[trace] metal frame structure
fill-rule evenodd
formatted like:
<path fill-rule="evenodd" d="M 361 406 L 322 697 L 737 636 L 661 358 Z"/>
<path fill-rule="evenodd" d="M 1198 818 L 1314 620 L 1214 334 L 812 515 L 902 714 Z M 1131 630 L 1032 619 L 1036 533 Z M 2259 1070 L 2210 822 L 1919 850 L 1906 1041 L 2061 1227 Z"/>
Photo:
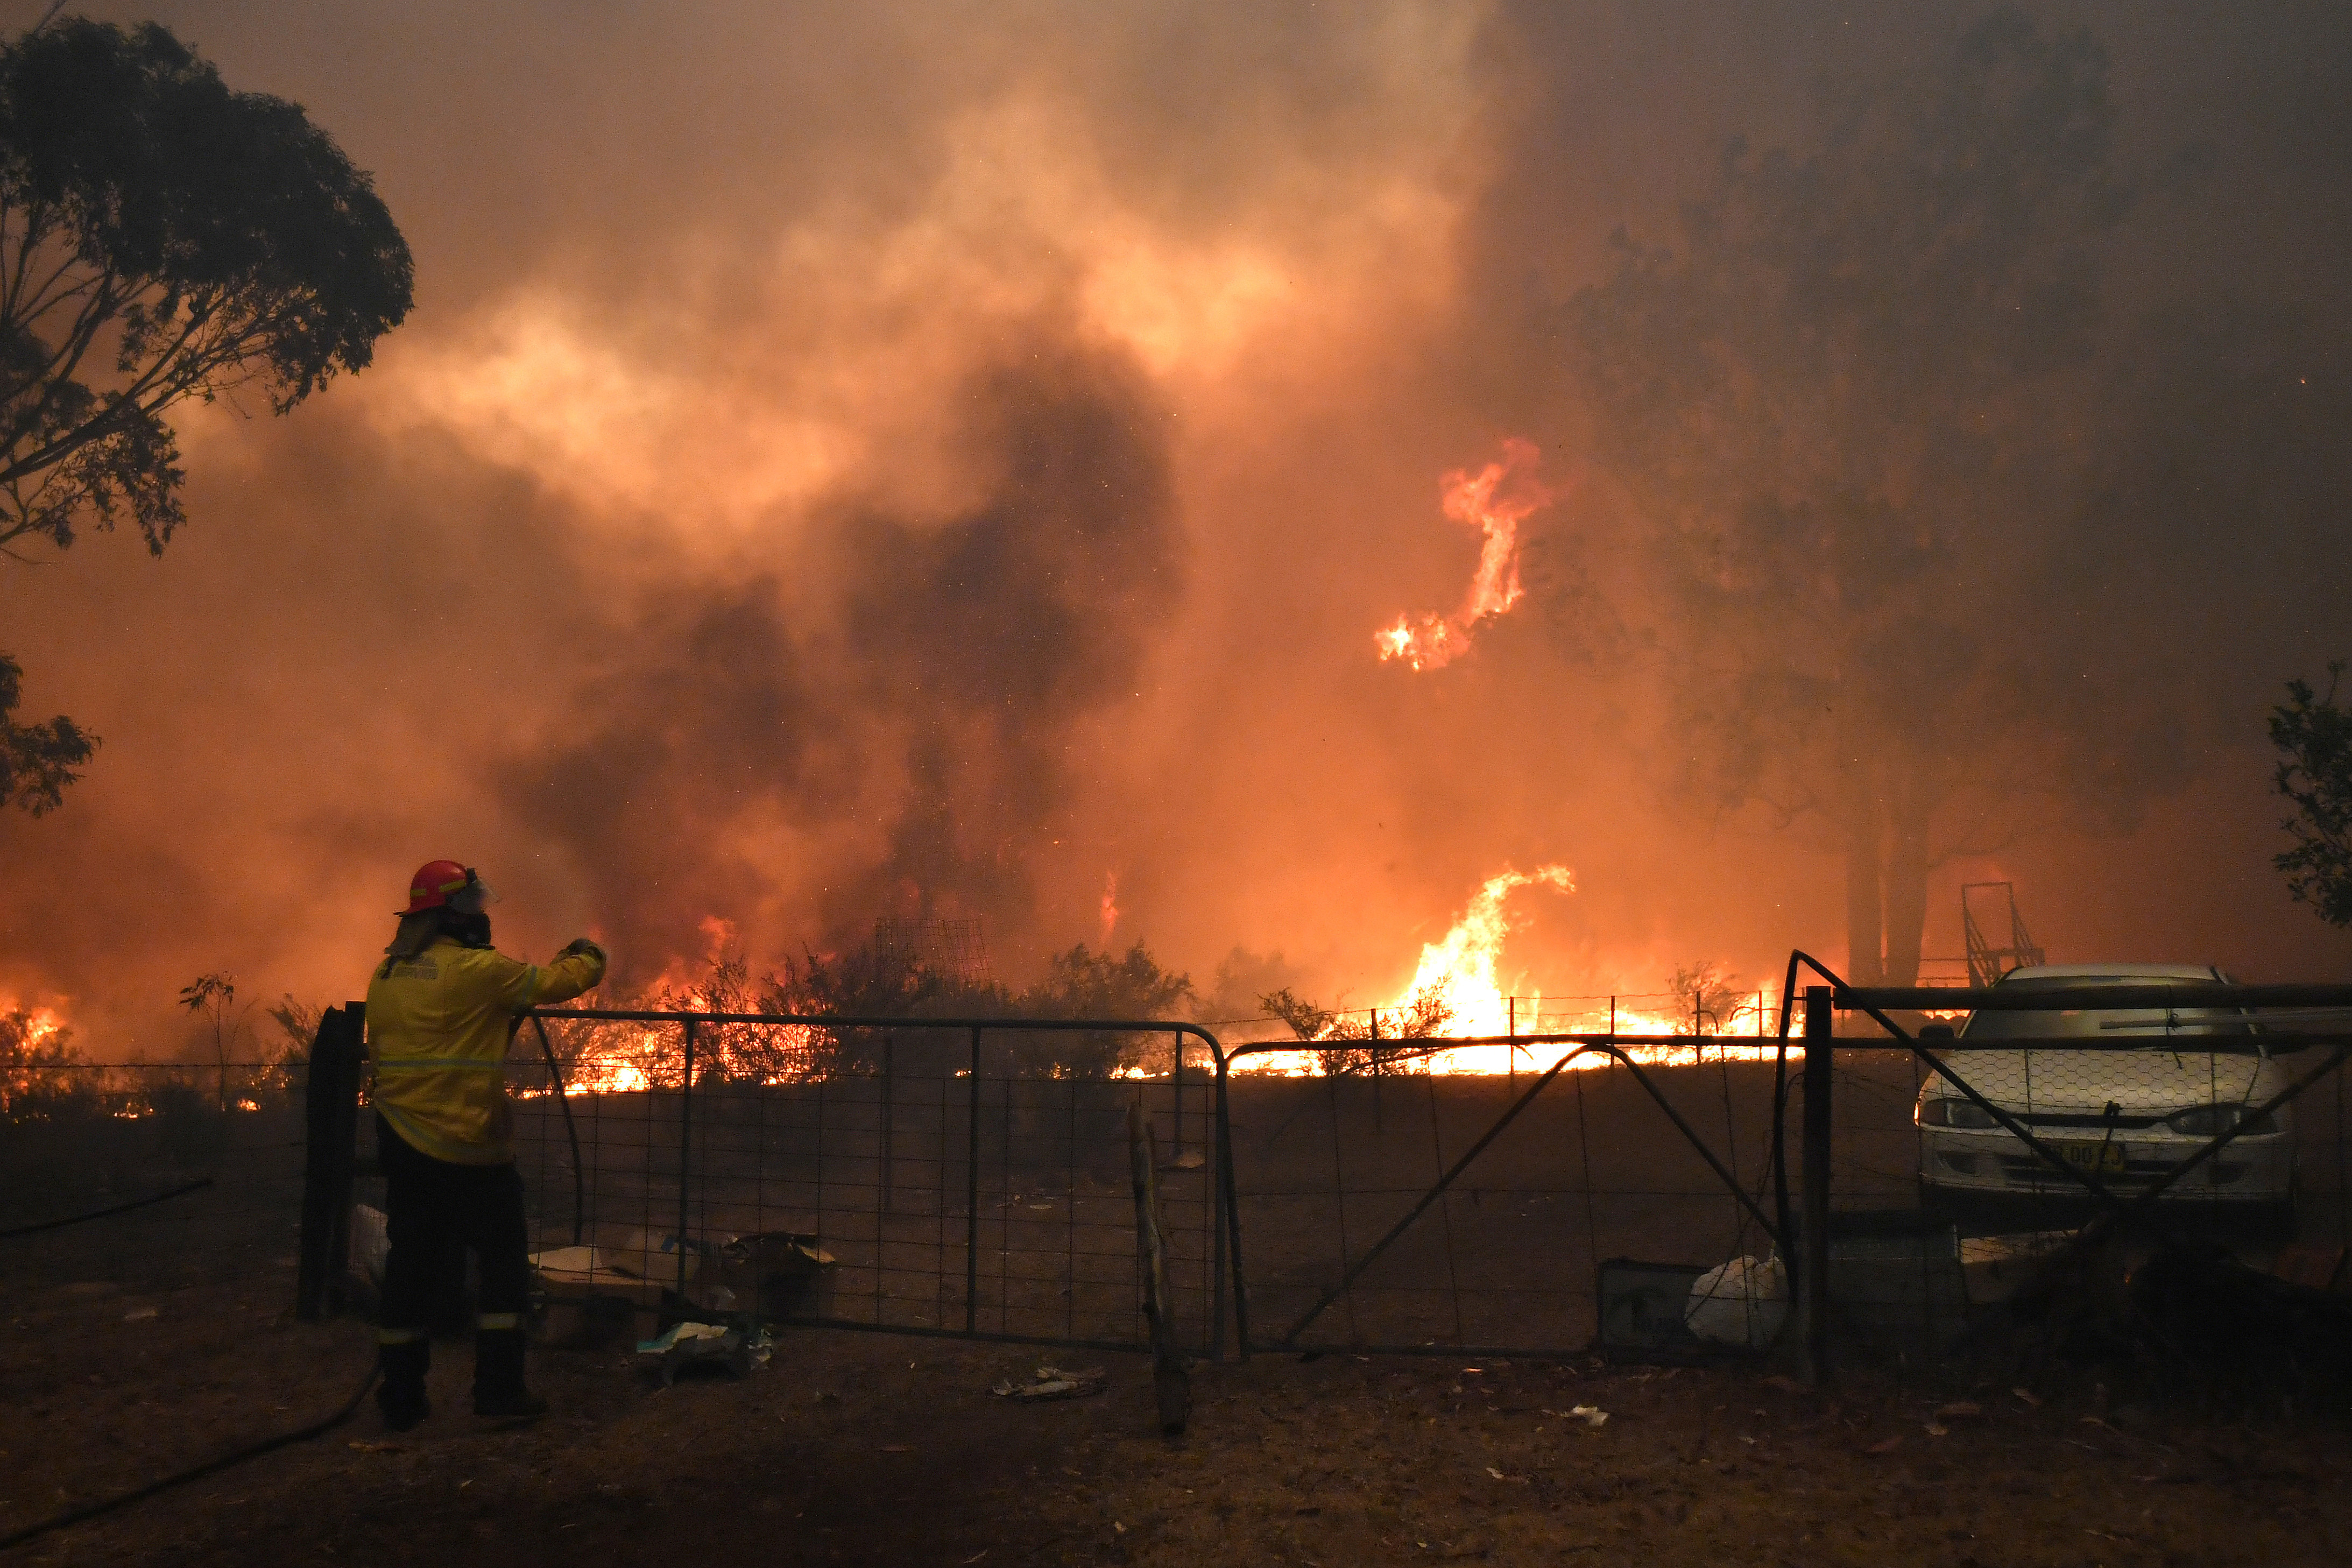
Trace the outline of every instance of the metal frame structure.
<path fill-rule="evenodd" d="M 1188 1308 L 1184 1353 L 1218 1357 L 1272 1349 L 1532 1355 L 1578 1353 L 1582 1347 L 1561 1343 L 1475 1344 L 1460 1334 L 1462 1284 L 1455 1280 L 1454 1338 L 1426 1343 L 1350 1334 L 1328 1342 L 1308 1332 L 1413 1230 L 1463 1194 L 1466 1175 L 1541 1099 L 1601 1058 L 1664 1117 L 1676 1144 L 1697 1157 L 1689 1166 L 1742 1227 L 1751 1224 L 1790 1259 L 1794 1276 L 1794 1343 L 1808 1376 L 1824 1382 L 1832 1374 L 1833 1329 L 1830 1303 L 1832 1114 L 1838 1053 L 1899 1051 L 1974 1105 L 2098 1208 L 2085 1237 L 2150 1218 L 2156 1200 L 2260 1121 L 2352 1061 L 2352 1025 L 2265 1030 L 2280 1045 L 2330 1047 L 2323 1059 L 2138 1191 L 2122 1192 L 2068 1160 L 2034 1129 L 1969 1082 L 1968 1056 L 1974 1049 L 2139 1050 L 2148 1038 L 1923 1042 L 1893 1016 L 1906 1011 L 2187 1008 L 2250 1009 L 2294 1023 L 2308 1023 L 2315 1010 L 2352 1009 L 2352 985 L 2112 984 L 2031 990 L 1852 987 L 1808 954 L 1792 952 L 1778 1035 L 1722 1039 L 1601 1034 L 1547 1034 L 1383 1042 L 1400 1062 L 1467 1046 L 1495 1045 L 1559 1053 L 1530 1082 L 1512 1082 L 1501 1109 L 1450 1159 L 1435 1139 L 1436 1087 L 1430 1092 L 1434 1178 L 1412 1188 L 1388 1190 L 1403 1206 L 1383 1216 L 1377 1240 L 1356 1252 L 1345 1241 L 1349 1182 L 1335 1167 L 1328 1194 L 1339 1202 L 1337 1268 L 1294 1288 L 1313 1300 L 1269 1335 L 1254 1322 L 1243 1226 L 1244 1194 L 1237 1175 L 1233 1078 L 1253 1057 L 1300 1048 L 1294 1041 L 1226 1047 L 1210 1028 L 1171 1019 L 1097 1020 L 813 1016 L 548 1008 L 532 1016 L 535 1030 L 571 1022 L 677 1030 L 677 1075 L 632 1110 L 648 1136 L 630 1152 L 643 1154 L 645 1202 L 676 1180 L 675 1231 L 681 1238 L 695 1230 L 705 1135 L 726 1133 L 724 1094 L 817 1092 L 824 1085 L 750 1086 L 717 1082 L 704 1045 L 711 1032 L 743 1026 L 883 1034 L 883 1068 L 859 1104 L 880 1104 L 860 1136 L 880 1139 L 878 1212 L 889 1213 L 893 1137 L 908 1075 L 892 1068 L 887 1040 L 910 1034 L 948 1034 L 962 1055 L 952 1073 L 929 1080 L 938 1095 L 924 1158 L 940 1173 L 931 1189 L 941 1230 L 937 1267 L 961 1266 L 961 1311 L 929 1323 L 838 1321 L 835 1326 L 1019 1342 L 1150 1350 L 1154 1335 L 1139 1312 L 1132 1337 L 1018 1332 L 983 1321 L 982 1307 L 982 1094 L 993 1091 L 1003 1113 L 1000 1170 L 1012 1169 L 1015 1105 L 1011 1084 L 1051 1079 L 989 1076 L 983 1050 L 992 1037 L 1060 1034 L 1136 1035 L 1171 1038 L 1167 1074 L 1134 1084 L 1175 1115 L 1180 1147 L 1185 1118 L 1203 1116 L 1208 1144 L 1200 1173 L 1198 1229 L 1171 1226 L 1176 1237 L 1196 1237 L 1201 1247 L 1181 1261 L 1193 1274 L 1175 1289 L 1206 1310 Z M 345 1241 L 332 1216 L 349 1203 L 352 1114 L 340 1105 L 356 1088 L 348 1062 L 357 1018 L 331 1013 L 314 1056 L 311 1081 L 312 1178 L 306 1196 L 301 1301 L 306 1314 L 331 1309 Z M 1717 1151 L 1673 1101 L 1651 1053 L 1693 1052 L 1695 1061 L 1717 1046 L 1765 1051 L 1772 1074 L 1769 1149 L 1753 1181 L 1742 1181 L 1738 1162 Z M 582 1120 L 596 1137 L 594 1115 L 573 1119 L 571 1100 L 559 1094 L 563 1126 L 555 1128 L 551 1107 L 539 1112 L 546 1136 L 562 1138 L 572 1177 L 570 1236 L 576 1241 L 593 1202 L 588 1184 L 603 1156 L 583 1145 Z M 1883 1031 L 1876 1037 L 1840 1036 L 1835 1028 L 1841 1013 L 1865 1015 Z M 1797 1159 L 1784 1147 L 1790 1093 L 1803 1094 Z M 1186 1040 L 1197 1042 L 1211 1059 L 1205 1076 L 1187 1062 Z M 1097 1100 L 1123 1079 L 1079 1079 Z M 672 1289 L 686 1293 L 686 1255 L 681 1246 Z M 1727 1136 L 1733 1123 L 1728 1065 L 1724 1088 Z M 1798 989 L 1799 970 L 1810 969 L 1822 983 Z M 825 1155 L 821 1124 L 816 1156 L 821 1184 Z M 1586 1204 L 1601 1190 L 1586 1169 Z M 551 1076 L 560 1070 L 552 1046 L 544 1051 Z M 948 1238 L 945 1226 L 960 1217 L 961 1238 Z M 1077 1225 L 1075 1195 L 1061 1212 Z M 1452 1269 L 1453 1234 L 1447 1222 L 1447 1269 Z M 957 1292 L 943 1285 L 940 1301 L 949 1305 Z M 1075 1121 L 1079 1088 L 1069 1087 Z M 1331 1137 L 1340 1137 L 1335 1100 Z M 1450 1103 L 1475 1105 L 1475 1094 Z M 1801 1058 L 1789 1061 L 1792 1038 Z"/>

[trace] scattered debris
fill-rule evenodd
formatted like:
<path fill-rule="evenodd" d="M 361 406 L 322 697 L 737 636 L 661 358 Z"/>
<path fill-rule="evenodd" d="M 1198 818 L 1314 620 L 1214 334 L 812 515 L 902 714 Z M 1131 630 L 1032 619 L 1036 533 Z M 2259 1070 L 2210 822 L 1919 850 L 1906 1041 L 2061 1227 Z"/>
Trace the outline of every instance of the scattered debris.
<path fill-rule="evenodd" d="M 749 1340 L 742 1331 L 719 1325 L 698 1322 L 679 1322 L 656 1339 L 637 1342 L 638 1357 L 656 1362 L 664 1386 L 673 1384 L 681 1372 L 691 1366 L 705 1365 L 742 1376 L 766 1364 L 772 1353 L 772 1342 L 763 1330 L 756 1340 Z"/>
<path fill-rule="evenodd" d="M 353 1279 L 380 1290 L 389 1251 L 388 1223 L 384 1211 L 363 1204 L 353 1205 L 350 1229 L 349 1272 Z"/>
<path fill-rule="evenodd" d="M 1864 1453 L 1874 1456 L 1882 1456 L 1893 1453 L 1899 1447 L 1902 1442 L 1902 1436 L 1898 1434 L 1864 1447 Z"/>
<path fill-rule="evenodd" d="M 1790 1314 L 1790 1291 L 1786 1268 L 1777 1257 L 1762 1260 L 1742 1256 L 1703 1274 L 1692 1284 L 1683 1314 L 1685 1324 L 1697 1338 L 1711 1342 L 1763 1349 L 1778 1341 Z"/>
<path fill-rule="evenodd" d="M 991 1389 L 993 1394 L 1026 1401 L 1070 1400 L 1103 1393 L 1108 1382 L 1107 1368 L 1067 1372 L 1049 1365 L 1037 1367 L 1030 1381 L 1018 1383 L 1009 1377 Z"/>
<path fill-rule="evenodd" d="M 1572 1407 L 1568 1414 L 1571 1417 L 1580 1419 L 1591 1428 L 1599 1429 L 1604 1426 L 1610 1418 L 1609 1413 L 1596 1406 L 1580 1405 Z"/>
<path fill-rule="evenodd" d="M 152 1306 L 135 1309 L 124 1315 L 122 1321 L 126 1322 L 134 1322 L 153 1320 L 159 1317 L 159 1310 Z"/>
<path fill-rule="evenodd" d="M 1974 1401 L 1960 1400 L 1949 1402 L 1937 1408 L 1933 1417 L 1939 1422 L 1959 1420 L 1975 1420 L 1983 1418 L 1984 1413 L 1981 1406 Z"/>
<path fill-rule="evenodd" d="M 2352 1388 L 2352 1300 L 2257 1271 L 2235 1258 L 2226 1247 L 2210 1241 L 2176 1241 L 2158 1250 L 2130 1277 L 2129 1302 L 2168 1348 L 2211 1371 L 2262 1374 L 2292 1366 L 2310 1384 L 2336 1394 Z"/>
<path fill-rule="evenodd" d="M 2075 1239 L 2075 1231 L 2053 1230 L 1964 1237 L 1958 1241 L 1958 1253 L 1969 1301 L 1978 1307 L 2007 1300 L 2030 1280 L 2063 1247 Z"/>
<path fill-rule="evenodd" d="M 730 1236 L 713 1241 L 635 1228 L 597 1245 L 554 1247 L 530 1255 L 541 1288 L 551 1300 L 609 1297 L 653 1309 L 680 1295 L 696 1308 L 713 1312 L 756 1311 L 772 1319 L 807 1315 L 818 1305 L 823 1269 L 837 1261 L 813 1235 L 782 1231 Z"/>
<path fill-rule="evenodd" d="M 1597 1269 L 1601 1314 L 1596 1346 L 1604 1360 L 1634 1361 L 1657 1357 L 1704 1353 L 1705 1347 L 1691 1331 L 1684 1318 L 1695 1283 L 1706 1270 L 1688 1265 L 1645 1262 L 1620 1258 L 1602 1261 Z"/>

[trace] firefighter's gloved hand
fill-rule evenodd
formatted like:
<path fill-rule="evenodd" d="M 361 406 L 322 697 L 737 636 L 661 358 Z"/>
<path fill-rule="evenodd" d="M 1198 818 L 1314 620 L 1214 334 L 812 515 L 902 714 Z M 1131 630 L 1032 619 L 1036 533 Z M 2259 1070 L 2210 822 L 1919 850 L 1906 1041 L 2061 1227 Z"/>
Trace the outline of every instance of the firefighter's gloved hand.
<path fill-rule="evenodd" d="M 600 964 L 606 962 L 607 956 L 604 949 L 591 939 L 579 938 L 567 944 L 558 954 L 559 959 L 584 953 L 594 957 Z"/>

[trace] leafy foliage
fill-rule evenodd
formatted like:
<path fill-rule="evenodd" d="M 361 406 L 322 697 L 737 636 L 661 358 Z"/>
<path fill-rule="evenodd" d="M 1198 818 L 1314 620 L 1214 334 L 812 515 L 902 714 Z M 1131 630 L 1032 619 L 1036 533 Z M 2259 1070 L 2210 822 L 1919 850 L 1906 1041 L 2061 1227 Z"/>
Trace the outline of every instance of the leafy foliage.
<path fill-rule="evenodd" d="M 1676 968 L 1668 981 L 1669 1010 L 1675 1017 L 1675 1033 L 1720 1034 L 1727 1030 L 1734 1015 L 1746 998 L 1736 976 L 1711 961 L 1697 960 Z"/>
<path fill-rule="evenodd" d="M 1683 784 L 1701 802 L 1721 811 L 1759 808 L 1780 826 L 1816 815 L 1832 824 L 1846 862 L 1851 972 L 1858 981 L 1916 975 L 1933 824 L 1991 821 L 2022 769 L 1979 740 L 2053 728 L 2054 707 L 2021 699 L 2029 676 L 1964 608 L 2025 598 L 2015 553 L 1988 523 L 2060 505 L 2050 479 L 2080 460 L 2048 409 L 2091 355 L 2100 318 L 2096 243 L 2133 205 L 2133 186 L 2115 170 L 2106 57 L 2087 33 L 2044 37 L 2018 11 L 2003 8 L 1962 35 L 1950 57 L 1922 62 L 1908 78 L 1843 89 L 1807 151 L 1727 149 L 1712 189 L 1686 207 L 1673 247 L 1617 236 L 1614 275 L 1570 300 L 1562 323 L 1570 366 L 1675 602 L 1660 632 L 1675 678 L 1677 733 L 1701 738 Z M 1964 788 L 1981 796 L 1973 813 L 1945 809 Z M 1955 605 L 1956 576 L 1978 587 Z"/>
<path fill-rule="evenodd" d="M 367 177 L 290 101 L 228 89 L 214 68 L 158 24 L 131 29 L 71 17 L 0 45 L 0 555 L 19 556 L 28 543 L 69 547 L 79 526 L 129 522 L 158 554 L 181 523 L 179 451 L 165 415 L 177 404 L 251 390 L 282 415 L 337 374 L 367 365 L 374 341 L 407 314 L 414 270 L 407 247 Z M 0 796 L 37 813 L 56 806 L 96 742 L 68 720 L 20 728 L 5 719 L 15 704 L 18 667 L 0 661 Z"/>
<path fill-rule="evenodd" d="M 0 546 L 33 535 L 67 546 L 83 516 L 106 528 L 126 515 L 158 552 L 179 523 L 177 445 L 161 415 L 177 402 L 253 387 L 283 414 L 340 371 L 366 366 L 374 340 L 406 316 L 414 268 L 405 244 L 369 180 L 293 102 L 228 89 L 214 68 L 158 24 L 132 29 L 70 18 L 0 48 L 0 217 L 7 237 L 0 279 Z"/>
<path fill-rule="evenodd" d="M 1418 991 L 1405 1008 L 1391 1011 L 1384 1019 L 1370 1010 L 1360 1019 L 1301 998 L 1286 988 L 1261 995 L 1260 1005 L 1268 1015 L 1284 1022 L 1299 1040 L 1316 1043 L 1318 1067 L 1328 1076 L 1380 1071 L 1406 1052 L 1381 1041 L 1415 1040 L 1442 1037 L 1454 1014 L 1441 987 L 1433 985 Z"/>
<path fill-rule="evenodd" d="M 81 1052 L 73 1045 L 71 1028 L 46 1026 L 24 1007 L 0 1011 L 0 1113 L 13 1119 L 53 1114 L 78 1098 L 77 1075 L 62 1070 L 78 1067 L 83 1060 Z"/>
<path fill-rule="evenodd" d="M 2328 687 L 2324 697 L 2300 679 L 2287 683 L 2288 701 L 2273 710 L 2269 721 L 2270 737 L 2284 754 L 2274 773 L 2275 789 L 2295 805 L 2297 813 L 2281 824 L 2296 846 L 2273 857 L 2274 867 L 2286 875 L 2292 897 L 2312 906 L 2320 918 L 2336 926 L 2352 925 L 2352 713 L 2337 703 L 2336 688 L 2346 663 L 2330 663 Z"/>
<path fill-rule="evenodd" d="M 1193 994 L 1190 977 L 1162 969 L 1139 942 L 1123 954 L 1096 953 L 1082 944 L 1051 957 L 1046 976 L 1017 995 L 993 982 L 973 980 L 924 964 L 905 951 L 866 943 L 836 954 L 808 953 L 756 980 L 740 954 L 719 954 L 692 984 L 660 985 L 618 1005 L 715 1014 L 908 1017 L 1167 1018 L 1178 1015 Z M 698 1082 L 706 1075 L 759 1082 L 800 1081 L 880 1070 L 887 1036 L 896 1070 L 927 1076 L 954 1071 L 966 1060 L 964 1040 L 935 1032 L 715 1022 L 697 1028 Z M 1016 1041 L 1010 1068 L 1017 1076 L 1100 1077 L 1141 1065 L 1161 1037 L 1131 1031 L 1042 1031 Z M 568 1026 L 567 1071 L 584 1056 L 636 1069 L 656 1087 L 675 1087 L 679 1066 L 675 1032 L 629 1025 Z"/>
<path fill-rule="evenodd" d="M 1189 976 L 1162 969 L 1139 940 L 1125 953 L 1094 952 L 1082 943 L 1051 956 L 1046 975 L 1014 999 L 1013 1009 L 1018 1015 L 1057 1019 L 1150 1019 L 1171 1017 L 1192 1000 L 1194 987 Z M 1033 1050 L 1051 1061 L 1051 1076 L 1102 1077 L 1140 1066 L 1157 1037 L 1136 1033 L 1086 1032 L 1038 1036 Z"/>
<path fill-rule="evenodd" d="M 0 653 L 0 805 L 13 804 L 37 816 L 61 805 L 64 788 L 80 776 L 77 770 L 88 762 L 99 742 L 64 716 L 27 725 L 17 724 L 12 718 L 21 698 L 21 667 L 10 657 Z"/>
<path fill-rule="evenodd" d="M 178 1003 L 192 1013 L 205 1018 L 209 1024 L 218 1068 L 218 1093 L 219 1108 L 225 1111 L 228 1105 L 228 1065 L 227 1040 L 243 1026 L 228 1022 L 228 1012 L 235 999 L 234 976 L 216 972 L 201 975 L 179 992 Z"/>

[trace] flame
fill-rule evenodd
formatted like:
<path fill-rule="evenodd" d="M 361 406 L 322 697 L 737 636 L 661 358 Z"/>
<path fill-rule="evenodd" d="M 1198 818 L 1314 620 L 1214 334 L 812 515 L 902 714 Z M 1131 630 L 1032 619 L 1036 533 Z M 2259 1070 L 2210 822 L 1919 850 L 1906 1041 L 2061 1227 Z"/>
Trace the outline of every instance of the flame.
<path fill-rule="evenodd" d="M 1101 945 L 1107 952 L 1109 949 L 1113 931 L 1121 914 L 1116 901 L 1117 883 L 1115 871 L 1107 871 L 1105 886 L 1100 900 Z"/>
<path fill-rule="evenodd" d="M 564 1088 L 569 1094 L 621 1094 L 642 1092 L 652 1087 L 652 1079 L 644 1068 L 613 1054 L 602 1054 L 584 1058 L 573 1064 Z M 650 1031 L 646 1031 L 646 1046 L 649 1051 L 657 1051 L 660 1046 Z M 517 1090 L 519 1097 L 530 1098 L 538 1091 Z"/>
<path fill-rule="evenodd" d="M 1511 1007 L 1496 977 L 1496 966 L 1511 928 L 1505 906 L 1512 891 L 1529 886 L 1549 886 L 1567 894 L 1574 891 L 1572 873 L 1565 865 L 1551 865 L 1525 875 L 1507 869 L 1486 881 L 1460 919 L 1441 941 L 1423 946 L 1412 983 L 1389 1005 L 1409 1010 L 1420 997 L 1434 995 L 1450 1008 L 1449 1033 L 1470 1036 L 1505 1033 L 1510 1026 Z"/>
<path fill-rule="evenodd" d="M 1665 1037 L 1687 1035 L 1693 1023 L 1686 998 L 1576 995 L 1546 1000 L 1541 992 L 1506 992 L 1500 977 L 1505 946 L 1516 925 L 1506 906 L 1515 890 L 1539 886 L 1573 893 L 1573 873 L 1557 863 L 1526 874 L 1507 869 L 1486 880 L 1444 938 L 1423 945 L 1412 980 L 1386 1005 L 1370 1010 L 1370 1021 L 1383 1039 L 1410 1036 L 1413 1013 L 1431 997 L 1444 1003 L 1449 1015 L 1433 1038 L 1572 1034 Z M 1758 992 L 1752 1004 L 1743 1001 L 1712 1036 L 1685 1044 L 1644 1044 L 1625 1048 L 1638 1061 L 1685 1065 L 1698 1059 L 1760 1059 L 1774 1047 L 1764 1028 L 1774 1009 L 1769 993 Z M 1502 1074 L 1549 1066 L 1565 1048 L 1494 1044 L 1444 1049 L 1399 1060 L 1395 1071 L 1436 1074 Z M 1237 1064 L 1236 1071 L 1287 1076 L 1311 1075 L 1324 1068 L 1316 1045 L 1255 1053 Z M 1612 1058 L 1596 1053 L 1571 1064 L 1579 1068 L 1606 1067 Z M 1752 1016 L 1756 1033 L 1753 1046 L 1734 1037 Z M 1319 1038 L 1341 1038 L 1336 1021 Z M 1349 1036 L 1349 1047 L 1369 1047 L 1372 1042 Z"/>
<path fill-rule="evenodd" d="M 1537 447 L 1522 438 L 1506 438 L 1501 459 L 1473 473 L 1459 469 L 1447 473 L 1440 484 L 1444 516 L 1482 531 L 1483 540 L 1479 562 L 1462 608 L 1450 617 L 1431 613 L 1409 613 L 1374 636 L 1380 659 L 1402 659 L 1415 671 L 1441 668 L 1469 649 L 1474 630 L 1484 621 L 1508 612 L 1524 595 L 1518 567 L 1517 525 L 1551 500 L 1555 492 L 1531 477 L 1541 458 Z M 1497 494 L 1516 472 L 1522 476 L 1510 496 Z"/>

